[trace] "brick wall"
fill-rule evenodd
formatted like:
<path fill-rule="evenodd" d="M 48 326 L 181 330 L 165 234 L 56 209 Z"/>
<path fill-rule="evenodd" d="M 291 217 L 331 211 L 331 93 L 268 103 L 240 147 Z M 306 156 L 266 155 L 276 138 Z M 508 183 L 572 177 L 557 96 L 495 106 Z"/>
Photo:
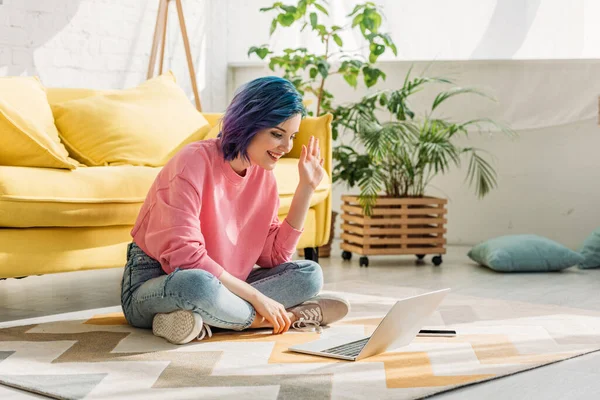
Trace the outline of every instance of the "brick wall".
<path fill-rule="evenodd" d="M 37 75 L 46 86 L 108 88 L 122 88 L 134 86 L 145 80 L 147 71 L 158 5 L 158 0 L 2 0 L 0 6 L 0 76 Z M 210 15 L 222 15 L 227 10 L 219 9 L 211 0 L 182 0 L 201 96 L 205 110 L 220 109 L 224 106 L 220 93 L 225 93 L 226 63 L 225 44 L 217 42 L 227 37 L 218 21 Z M 192 99 L 192 91 L 174 2 L 170 4 L 165 69 L 172 69 L 181 85 Z"/>

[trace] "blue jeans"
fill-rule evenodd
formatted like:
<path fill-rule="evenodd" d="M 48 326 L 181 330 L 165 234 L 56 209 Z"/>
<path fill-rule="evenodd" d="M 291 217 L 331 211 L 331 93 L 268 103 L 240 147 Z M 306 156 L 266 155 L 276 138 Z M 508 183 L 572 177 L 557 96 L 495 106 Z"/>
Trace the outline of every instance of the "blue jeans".
<path fill-rule="evenodd" d="M 134 243 L 130 243 L 128 247 L 127 258 L 121 285 L 121 303 L 125 317 L 130 325 L 141 328 L 151 328 L 154 315 L 158 313 L 168 313 L 180 309 L 189 310 L 199 314 L 208 326 L 234 330 L 243 330 L 249 327 L 255 318 L 256 312 L 251 304 L 230 291 L 211 273 L 198 269 L 177 269 L 168 275 L 163 271 L 159 262 L 149 256 Z M 299 304 L 318 294 L 322 288 L 323 280 L 321 267 L 313 261 L 301 260 L 282 264 L 276 267 L 254 269 L 245 281 L 268 297 L 282 304 L 286 309 Z"/>

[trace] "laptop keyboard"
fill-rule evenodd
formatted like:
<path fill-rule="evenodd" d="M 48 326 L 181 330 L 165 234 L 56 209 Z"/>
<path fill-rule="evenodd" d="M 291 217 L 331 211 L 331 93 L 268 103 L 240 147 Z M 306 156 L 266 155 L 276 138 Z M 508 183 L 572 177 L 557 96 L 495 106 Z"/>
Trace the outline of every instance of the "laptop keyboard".
<path fill-rule="evenodd" d="M 363 339 L 353 342 L 348 343 L 338 346 L 323 350 L 321 351 L 324 353 L 347 356 L 352 357 L 356 357 L 360 352 L 366 344 L 369 339 L 368 337 Z"/>

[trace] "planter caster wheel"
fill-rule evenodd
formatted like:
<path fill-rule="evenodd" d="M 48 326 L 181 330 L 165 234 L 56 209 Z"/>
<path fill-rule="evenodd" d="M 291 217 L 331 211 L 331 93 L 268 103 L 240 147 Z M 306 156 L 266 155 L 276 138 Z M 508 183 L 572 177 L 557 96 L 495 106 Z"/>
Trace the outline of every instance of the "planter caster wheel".
<path fill-rule="evenodd" d="M 418 260 L 423 260 L 425 256 L 425 254 L 417 254 L 416 256 Z"/>
<path fill-rule="evenodd" d="M 443 260 L 441 255 L 437 256 L 434 256 L 432 259 L 433 264 L 436 266 L 438 266 L 442 264 Z"/>
<path fill-rule="evenodd" d="M 348 261 L 346 260 L 351 260 L 352 256 L 352 253 L 348 251 L 343 251 L 342 254 L 342 259 Z"/>
<path fill-rule="evenodd" d="M 361 256 L 359 260 L 359 266 L 361 267 L 363 266 L 368 267 L 369 263 L 368 257 L 364 256 Z"/>

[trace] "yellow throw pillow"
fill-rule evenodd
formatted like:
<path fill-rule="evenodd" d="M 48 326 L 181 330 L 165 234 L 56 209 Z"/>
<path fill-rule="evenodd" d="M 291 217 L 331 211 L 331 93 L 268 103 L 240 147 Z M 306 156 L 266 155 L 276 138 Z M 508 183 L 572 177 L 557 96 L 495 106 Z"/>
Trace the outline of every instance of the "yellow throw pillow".
<path fill-rule="evenodd" d="M 2 77 L 0 81 L 0 165 L 75 169 L 79 165 L 76 161 L 68 157 L 68 152 L 60 141 L 55 125 L 51 109 L 48 103 L 45 89 L 37 77 Z"/>
<path fill-rule="evenodd" d="M 61 138 L 73 157 L 89 166 L 116 165 L 133 165 L 162 166 L 175 149 L 192 135 L 203 136 L 199 131 L 203 129 L 207 132 L 210 128 L 208 122 L 193 106 L 183 91 L 176 83 L 173 74 L 169 72 L 146 81 L 137 87 L 51 105 Z"/>
<path fill-rule="evenodd" d="M 207 134 L 210 127 L 210 125 L 205 125 L 199 129 L 187 138 L 182 142 L 174 149 L 169 152 L 165 157 L 162 162 L 163 165 L 176 154 L 187 145 L 194 142 L 203 140 Z"/>

